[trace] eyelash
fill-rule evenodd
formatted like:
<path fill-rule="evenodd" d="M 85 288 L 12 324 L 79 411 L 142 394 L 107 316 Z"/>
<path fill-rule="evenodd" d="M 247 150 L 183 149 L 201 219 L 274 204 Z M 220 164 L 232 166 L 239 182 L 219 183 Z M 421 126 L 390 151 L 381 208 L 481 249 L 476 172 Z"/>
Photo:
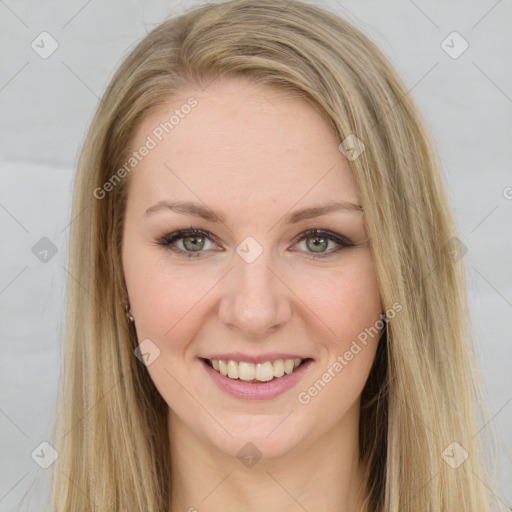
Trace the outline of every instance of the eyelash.
<path fill-rule="evenodd" d="M 186 257 L 199 257 L 204 251 L 185 251 L 176 247 L 172 248 L 171 244 L 181 239 L 196 235 L 210 239 L 214 239 L 213 235 L 209 232 L 191 227 L 189 230 L 179 230 L 165 235 L 157 240 L 157 244 L 163 247 Z M 298 243 L 308 238 L 317 237 L 321 237 L 333 241 L 339 245 L 339 247 L 324 253 L 311 254 L 308 258 L 313 259 L 318 259 L 330 257 L 341 250 L 348 247 L 352 247 L 355 245 L 348 239 L 335 233 L 329 231 L 318 229 L 310 229 L 297 236 L 294 240 L 294 244 Z"/>

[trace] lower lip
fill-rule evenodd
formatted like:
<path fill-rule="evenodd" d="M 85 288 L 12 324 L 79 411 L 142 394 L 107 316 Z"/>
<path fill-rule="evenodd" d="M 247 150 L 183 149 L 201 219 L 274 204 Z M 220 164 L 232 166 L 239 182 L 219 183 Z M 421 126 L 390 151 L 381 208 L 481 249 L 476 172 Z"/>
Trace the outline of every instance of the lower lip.
<path fill-rule="evenodd" d="M 225 392 L 236 398 L 255 400 L 260 400 L 271 399 L 280 395 L 293 387 L 303 376 L 313 362 L 313 359 L 309 359 L 291 373 L 278 378 L 274 378 L 272 381 L 257 383 L 249 382 L 237 379 L 232 379 L 219 373 L 210 366 L 206 360 L 200 360 L 208 373 L 217 386 Z"/>

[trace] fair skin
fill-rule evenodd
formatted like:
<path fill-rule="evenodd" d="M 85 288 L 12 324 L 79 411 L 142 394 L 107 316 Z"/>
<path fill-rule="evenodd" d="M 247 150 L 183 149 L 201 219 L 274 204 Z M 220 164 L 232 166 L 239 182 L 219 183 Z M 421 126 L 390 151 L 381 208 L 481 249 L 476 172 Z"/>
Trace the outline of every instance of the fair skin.
<path fill-rule="evenodd" d="M 161 352 L 146 369 L 169 408 L 169 435 L 172 463 L 170 511 L 301 511 L 360 511 L 361 468 L 358 459 L 358 432 L 360 397 L 374 359 L 378 336 L 365 345 L 339 372 L 332 372 L 333 363 L 347 352 L 360 333 L 377 322 L 382 311 L 376 276 L 361 209 L 343 209 L 293 223 L 283 223 L 284 216 L 303 208 L 341 201 L 360 205 L 360 198 L 348 164 L 329 125 L 309 104 L 278 89 L 254 85 L 244 80 L 217 80 L 204 91 L 190 90 L 149 115 L 137 128 L 133 148 L 140 148 L 154 129 L 192 96 L 199 104 L 132 170 L 123 237 L 123 267 L 128 295 L 139 341 L 149 339 Z M 229 351 L 252 355 L 274 352 L 296 354 L 313 360 L 294 386 L 274 398 L 256 400 L 233 397 L 214 383 L 200 357 Z M 162 200 L 195 202 L 225 214 L 224 223 L 163 209 L 144 215 L 147 209 Z M 191 235 L 172 242 L 172 247 L 198 256 L 189 258 L 157 243 L 163 235 L 192 227 L 211 233 L 211 238 Z M 235 251 L 247 236 L 256 240 L 263 252 L 250 264 Z M 313 234 L 298 242 L 296 237 L 308 229 L 324 229 L 351 240 L 352 248 Z M 331 368 L 331 380 L 306 403 L 297 399 Z M 250 441 L 262 458 L 248 467 L 237 454 Z"/>

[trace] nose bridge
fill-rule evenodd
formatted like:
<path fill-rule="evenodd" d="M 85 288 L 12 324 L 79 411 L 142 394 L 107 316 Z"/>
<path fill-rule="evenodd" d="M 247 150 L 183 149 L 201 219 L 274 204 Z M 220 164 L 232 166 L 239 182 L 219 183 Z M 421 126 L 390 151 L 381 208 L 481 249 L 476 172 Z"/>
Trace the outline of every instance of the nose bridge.
<path fill-rule="evenodd" d="M 221 321 L 227 325 L 237 328 L 248 335 L 257 336 L 263 336 L 270 330 L 287 322 L 291 314 L 291 305 L 284 286 L 276 275 L 272 267 L 271 250 L 263 250 L 262 245 L 253 240 L 246 240 L 237 247 L 237 253 L 234 257 L 234 270 L 229 273 L 226 290 L 223 295 L 219 313 Z"/>

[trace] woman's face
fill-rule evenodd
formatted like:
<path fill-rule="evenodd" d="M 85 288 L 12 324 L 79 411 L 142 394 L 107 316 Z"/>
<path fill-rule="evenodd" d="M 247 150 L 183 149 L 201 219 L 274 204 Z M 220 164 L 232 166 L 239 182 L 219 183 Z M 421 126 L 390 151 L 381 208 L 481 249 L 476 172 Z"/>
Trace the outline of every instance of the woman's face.
<path fill-rule="evenodd" d="M 204 91 L 190 91 L 148 116 L 138 128 L 132 148 L 137 152 L 127 179 L 131 180 L 124 226 L 122 260 L 130 305 L 148 372 L 181 427 L 191 431 L 202 442 L 234 456 L 250 440 L 266 457 L 275 457 L 318 441 L 324 433 L 349 422 L 358 423 L 359 399 L 373 361 L 379 336 L 374 334 L 381 310 L 377 280 L 361 212 L 358 192 L 349 167 L 328 124 L 309 104 L 280 90 L 254 85 L 244 81 L 217 80 Z M 323 213 L 316 210 L 335 203 L 342 206 Z M 192 229 L 201 231 L 172 237 L 173 232 Z M 289 373 L 296 358 L 306 362 Z M 219 372 L 210 366 L 207 360 L 235 361 L 215 363 Z M 317 234 L 303 234 L 312 229 L 323 230 Z"/>

